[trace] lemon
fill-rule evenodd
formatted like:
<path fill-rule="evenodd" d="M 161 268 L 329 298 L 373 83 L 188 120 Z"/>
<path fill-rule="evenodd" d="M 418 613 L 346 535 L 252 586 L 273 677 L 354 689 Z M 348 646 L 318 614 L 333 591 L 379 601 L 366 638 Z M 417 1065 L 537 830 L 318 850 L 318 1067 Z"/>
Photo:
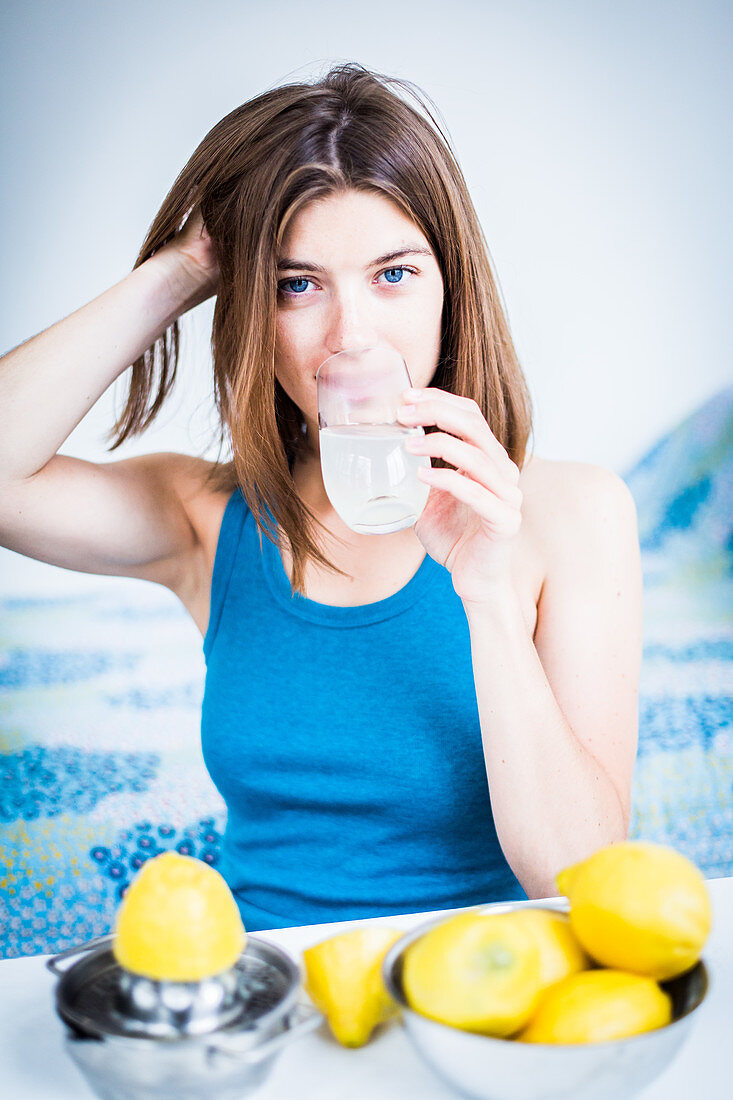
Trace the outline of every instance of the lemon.
<path fill-rule="evenodd" d="M 389 995 L 381 977 L 381 964 L 389 948 L 403 933 L 396 929 L 378 925 L 366 926 L 332 936 L 304 950 L 302 954 L 306 973 L 304 985 L 313 1002 L 326 1016 L 331 1032 L 340 1043 L 348 1047 L 361 1047 L 368 1041 L 377 1025 L 395 1014 L 400 1008 Z"/>
<path fill-rule="evenodd" d="M 514 923 L 526 927 L 536 941 L 539 951 L 539 971 L 540 985 L 543 990 L 571 974 L 587 969 L 592 965 L 592 961 L 581 946 L 572 930 L 568 915 L 558 911 L 534 907 L 524 907 L 505 915 Z"/>
<path fill-rule="evenodd" d="M 406 949 L 402 980 L 406 999 L 413 1010 L 438 1021 L 461 1029 L 501 1036 L 512 1034 L 527 1022 L 535 1006 L 541 989 L 540 972 L 540 953 L 534 936 L 527 927 L 511 919 L 513 915 L 469 912 L 449 918 L 427 932 Z"/>
<path fill-rule="evenodd" d="M 246 936 L 237 905 L 223 877 L 214 869 L 200 860 L 173 852 L 166 852 L 147 861 L 130 885 L 117 912 L 113 945 L 114 956 L 121 966 L 130 971 L 153 979 L 182 982 L 197 981 L 225 971 L 233 966 L 245 946 Z"/>
<path fill-rule="evenodd" d="M 669 1023 L 672 1017 L 671 999 L 652 978 L 611 969 L 596 969 L 576 973 L 560 981 L 545 992 L 530 1023 L 516 1038 L 520 1041 L 559 1044 L 573 1044 L 611 1041 L 659 1028 Z"/>
<path fill-rule="evenodd" d="M 690 860 L 672 848 L 648 842 L 630 841 L 610 845 L 597 851 L 587 859 L 564 870 L 557 877 L 558 888 L 569 898 L 571 927 L 585 950 L 602 965 L 665 980 L 688 970 L 698 959 L 710 931 L 712 919 L 709 894 L 702 874 Z"/>

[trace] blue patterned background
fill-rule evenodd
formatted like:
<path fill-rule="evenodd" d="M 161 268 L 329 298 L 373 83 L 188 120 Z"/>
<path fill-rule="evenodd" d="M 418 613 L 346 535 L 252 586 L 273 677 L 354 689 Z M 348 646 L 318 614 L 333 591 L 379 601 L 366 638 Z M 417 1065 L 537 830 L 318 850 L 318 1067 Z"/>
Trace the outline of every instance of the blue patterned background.
<path fill-rule="evenodd" d="M 63 587 L 29 597 L 13 592 L 12 582 L 0 584 L 0 957 L 53 952 L 107 932 L 124 888 L 147 857 L 173 848 L 216 865 L 225 815 L 223 805 L 204 768 L 198 739 L 205 670 L 199 633 L 174 595 L 158 586 L 119 578 L 87 578 L 89 586 L 70 594 Z M 633 785 L 631 835 L 675 845 L 712 878 L 733 873 L 733 387 L 716 396 L 661 441 L 625 477 L 637 503 L 644 575 L 644 651 L 641 682 L 639 750 Z"/>

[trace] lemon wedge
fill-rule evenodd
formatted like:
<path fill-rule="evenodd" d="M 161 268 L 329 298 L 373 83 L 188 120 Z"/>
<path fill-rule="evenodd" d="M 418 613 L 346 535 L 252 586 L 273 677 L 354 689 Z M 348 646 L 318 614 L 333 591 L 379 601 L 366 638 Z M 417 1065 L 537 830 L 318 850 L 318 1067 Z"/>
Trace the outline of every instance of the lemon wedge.
<path fill-rule="evenodd" d="M 304 950 L 303 957 L 306 974 L 304 985 L 315 1004 L 326 1016 L 332 1034 L 343 1046 L 360 1047 L 368 1041 L 376 1027 L 399 1011 L 399 1007 L 389 995 L 381 977 L 381 964 L 389 948 L 403 933 L 396 929 L 378 925 L 367 925 L 328 938 Z"/>

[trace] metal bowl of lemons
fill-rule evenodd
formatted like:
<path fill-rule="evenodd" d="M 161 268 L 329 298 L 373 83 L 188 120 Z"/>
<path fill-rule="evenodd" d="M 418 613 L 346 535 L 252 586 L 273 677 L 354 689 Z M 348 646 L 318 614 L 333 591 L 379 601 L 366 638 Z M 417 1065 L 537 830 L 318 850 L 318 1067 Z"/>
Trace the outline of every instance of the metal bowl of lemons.
<path fill-rule="evenodd" d="M 667 1067 L 686 1039 L 708 987 L 708 973 L 702 958 L 674 978 L 659 981 L 609 968 L 586 954 L 570 931 L 569 904 L 564 898 L 531 902 L 508 902 L 479 906 L 425 922 L 397 940 L 383 958 L 382 977 L 389 994 L 398 1005 L 409 1038 L 424 1061 L 447 1084 L 465 1096 L 485 1100 L 613 1100 L 635 1096 Z M 603 1038 L 615 1016 L 620 1031 L 634 1029 L 637 1033 L 614 1039 Z M 534 958 L 530 938 L 542 946 Z M 503 917 L 495 924 L 485 922 L 486 915 Z"/>

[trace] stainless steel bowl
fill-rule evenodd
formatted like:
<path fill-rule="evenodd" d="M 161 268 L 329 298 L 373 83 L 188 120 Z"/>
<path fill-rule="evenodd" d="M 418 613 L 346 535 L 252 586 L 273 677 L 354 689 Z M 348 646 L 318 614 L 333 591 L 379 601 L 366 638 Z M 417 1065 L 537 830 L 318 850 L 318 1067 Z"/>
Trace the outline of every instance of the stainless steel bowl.
<path fill-rule="evenodd" d="M 702 959 L 688 972 L 661 985 L 673 1000 L 673 1020 L 668 1026 L 618 1041 L 578 1045 L 528 1044 L 476 1034 L 439 1023 L 410 1009 L 402 988 L 402 968 L 406 949 L 426 932 L 452 917 L 454 913 L 425 922 L 396 941 L 383 959 L 382 976 L 389 993 L 402 1008 L 401 1017 L 409 1037 L 421 1057 L 442 1080 L 463 1095 L 478 1100 L 619 1100 L 633 1097 L 661 1073 L 681 1048 L 694 1022 L 694 1014 L 706 996 L 709 976 Z M 491 904 L 473 907 L 477 912 L 498 913 L 529 906 L 568 912 L 567 902 L 540 901 Z"/>

